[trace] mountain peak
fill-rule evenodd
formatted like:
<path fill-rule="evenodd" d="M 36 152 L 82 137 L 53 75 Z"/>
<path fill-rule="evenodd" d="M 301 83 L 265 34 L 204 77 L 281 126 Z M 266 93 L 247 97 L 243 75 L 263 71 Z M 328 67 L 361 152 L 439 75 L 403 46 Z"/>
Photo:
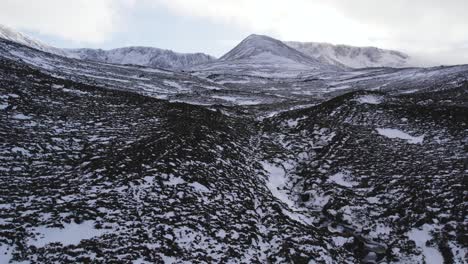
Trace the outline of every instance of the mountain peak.
<path fill-rule="evenodd" d="M 285 53 L 291 53 L 293 50 L 280 41 L 270 37 L 262 35 L 251 34 L 239 43 L 236 47 L 226 54 L 219 59 L 222 60 L 233 60 L 246 59 L 267 52 L 271 53 L 275 55 L 285 55 Z"/>
<path fill-rule="evenodd" d="M 265 35 L 257 34 L 251 34 L 245 38 L 244 41 L 246 40 L 251 41 L 253 40 L 258 41 L 275 41 L 275 39 L 271 37 Z"/>

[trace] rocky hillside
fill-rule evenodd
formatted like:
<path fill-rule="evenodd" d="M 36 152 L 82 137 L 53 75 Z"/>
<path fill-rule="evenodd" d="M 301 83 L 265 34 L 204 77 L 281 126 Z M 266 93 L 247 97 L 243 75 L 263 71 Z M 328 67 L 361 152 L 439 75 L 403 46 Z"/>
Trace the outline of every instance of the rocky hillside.
<path fill-rule="evenodd" d="M 7 40 L 0 40 L 0 263 L 405 263 L 466 263 L 467 250 L 466 223 L 466 185 L 468 130 L 468 66 L 428 68 L 306 71 L 295 77 L 252 75 L 243 71 L 223 74 L 200 70 L 197 75 L 132 65 L 118 65 L 68 58 L 44 52 Z"/>

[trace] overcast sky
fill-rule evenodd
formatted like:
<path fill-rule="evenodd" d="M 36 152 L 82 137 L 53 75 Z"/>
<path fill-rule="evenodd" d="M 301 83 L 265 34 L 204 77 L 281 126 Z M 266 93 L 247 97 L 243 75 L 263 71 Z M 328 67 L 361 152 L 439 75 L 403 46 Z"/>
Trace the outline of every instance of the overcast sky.
<path fill-rule="evenodd" d="M 106 0 L 0 0 L 0 23 L 17 29 L 55 46 L 62 47 L 76 47 L 113 48 L 132 45 L 152 46 L 183 52 L 203 52 L 218 56 L 226 52 L 246 36 L 252 33 L 268 35 L 283 40 L 326 42 L 362 46 L 373 46 L 404 51 L 418 58 L 422 58 L 442 64 L 468 63 L 468 0 L 302 0 Z"/>

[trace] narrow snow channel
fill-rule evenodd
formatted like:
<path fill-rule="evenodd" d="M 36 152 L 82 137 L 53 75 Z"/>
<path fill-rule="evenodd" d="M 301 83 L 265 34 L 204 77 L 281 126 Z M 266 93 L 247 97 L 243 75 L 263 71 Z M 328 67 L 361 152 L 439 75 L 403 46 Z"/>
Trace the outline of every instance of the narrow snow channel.
<path fill-rule="evenodd" d="M 376 128 L 377 132 L 381 135 L 392 139 L 395 138 L 403 139 L 408 141 L 408 143 L 414 144 L 418 144 L 422 143 L 424 139 L 424 135 L 418 136 L 419 137 L 412 136 L 398 129 L 386 128 Z"/>
<path fill-rule="evenodd" d="M 287 205 L 287 209 L 283 209 L 283 213 L 290 218 L 303 224 L 308 225 L 312 224 L 312 219 L 305 215 L 300 213 L 300 209 L 295 206 L 295 203 L 290 197 L 285 189 L 287 182 L 286 172 L 284 168 L 267 162 L 262 162 L 263 168 L 269 173 L 267 174 L 268 178 L 266 184 L 266 185 L 271 192 L 273 196 L 279 200 L 283 203 Z"/>

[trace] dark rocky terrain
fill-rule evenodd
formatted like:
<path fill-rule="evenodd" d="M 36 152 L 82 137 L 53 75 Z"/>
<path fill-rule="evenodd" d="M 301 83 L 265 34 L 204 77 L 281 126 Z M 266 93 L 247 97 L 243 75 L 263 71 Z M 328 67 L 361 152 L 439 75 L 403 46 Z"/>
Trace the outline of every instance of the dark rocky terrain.
<path fill-rule="evenodd" d="M 282 78 L 209 72 L 178 73 L 157 69 L 85 62 L 48 54 L 12 42 L 0 40 L 0 226 L 0 262 L 47 263 L 467 263 L 467 215 L 468 86 L 466 66 L 424 69 L 368 69 L 363 72 L 303 73 L 299 76 Z M 274 84 L 279 90 L 269 90 Z"/>

